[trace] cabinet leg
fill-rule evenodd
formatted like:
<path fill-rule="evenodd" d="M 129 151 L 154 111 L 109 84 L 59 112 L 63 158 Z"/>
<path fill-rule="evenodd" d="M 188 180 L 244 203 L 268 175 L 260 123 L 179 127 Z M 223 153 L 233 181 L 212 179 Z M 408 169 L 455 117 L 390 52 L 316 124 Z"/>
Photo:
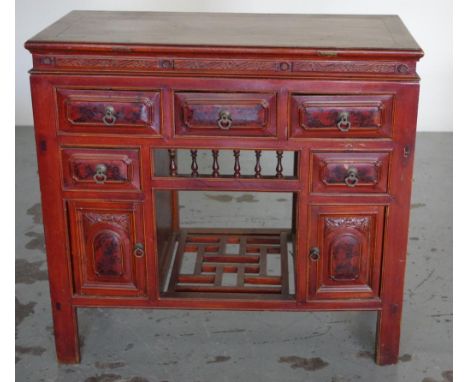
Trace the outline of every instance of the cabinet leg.
<path fill-rule="evenodd" d="M 395 364 L 398 362 L 399 354 L 400 331 L 401 321 L 401 305 L 392 304 L 383 308 L 378 314 L 376 336 L 376 363 L 379 365 L 386 365 Z"/>
<path fill-rule="evenodd" d="M 79 338 L 77 320 L 77 313 L 75 308 L 69 304 L 65 304 L 58 302 L 53 302 L 53 317 L 55 342 L 57 358 L 59 362 L 68 364 L 80 362 Z"/>

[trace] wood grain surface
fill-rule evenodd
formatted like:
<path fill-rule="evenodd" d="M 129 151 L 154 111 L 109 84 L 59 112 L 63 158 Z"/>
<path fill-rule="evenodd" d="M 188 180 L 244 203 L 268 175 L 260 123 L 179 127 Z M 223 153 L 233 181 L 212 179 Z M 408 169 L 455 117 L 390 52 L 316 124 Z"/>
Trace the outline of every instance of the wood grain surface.
<path fill-rule="evenodd" d="M 420 50 L 419 46 L 410 34 L 398 16 L 394 15 L 320 15 L 272 14 L 193 13 L 141 12 L 77 11 L 73 11 L 31 39 L 30 42 L 128 44 L 217 46 L 285 47 L 355 49 L 377 49 Z"/>

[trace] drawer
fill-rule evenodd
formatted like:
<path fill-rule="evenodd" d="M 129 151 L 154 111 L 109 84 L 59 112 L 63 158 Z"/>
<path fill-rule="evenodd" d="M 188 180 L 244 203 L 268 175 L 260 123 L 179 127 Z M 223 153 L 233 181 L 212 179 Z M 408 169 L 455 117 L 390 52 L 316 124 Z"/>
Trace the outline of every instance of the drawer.
<path fill-rule="evenodd" d="M 65 189 L 78 189 L 127 190 L 140 190 L 139 162 L 139 154 L 137 149 L 107 149 L 64 148 L 62 152 L 63 180 Z"/>
<path fill-rule="evenodd" d="M 300 138 L 329 137 L 334 138 L 359 137 L 363 138 L 382 137 L 390 137 L 392 133 L 392 123 L 393 95 L 291 95 L 290 136 Z"/>
<path fill-rule="evenodd" d="M 140 134 L 160 134 L 160 92 L 155 92 L 120 90 L 93 90 L 71 89 L 57 89 L 59 116 L 59 127 L 62 131 L 107 134 L 121 133 Z"/>
<path fill-rule="evenodd" d="M 175 134 L 179 136 L 218 136 L 263 137 L 276 136 L 276 93 L 246 93 L 200 92 L 175 92 L 174 107 Z"/>
<path fill-rule="evenodd" d="M 372 192 L 386 192 L 389 162 L 389 153 L 328 153 L 314 153 L 312 156 L 312 177 L 311 192 L 342 192 L 349 193 Z"/>

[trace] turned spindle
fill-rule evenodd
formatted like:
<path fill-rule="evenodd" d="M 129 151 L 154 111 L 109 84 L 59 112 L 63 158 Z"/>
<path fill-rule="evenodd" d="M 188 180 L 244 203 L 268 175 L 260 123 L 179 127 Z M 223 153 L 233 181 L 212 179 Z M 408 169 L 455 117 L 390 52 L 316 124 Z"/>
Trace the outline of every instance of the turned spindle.
<path fill-rule="evenodd" d="M 240 154 L 240 150 L 233 150 L 235 160 L 234 167 L 234 177 L 238 178 L 239 177 L 241 176 L 240 170 L 241 170 L 239 158 Z"/>
<path fill-rule="evenodd" d="M 176 154 L 176 150 L 174 149 L 170 149 L 168 150 L 169 154 L 170 162 L 169 168 L 170 172 L 170 176 L 177 176 L 177 171 Z"/>
<path fill-rule="evenodd" d="M 213 163 L 212 168 L 212 176 L 215 177 L 219 177 L 220 173 L 219 172 L 220 167 L 218 162 L 219 150 L 212 150 Z"/>
<path fill-rule="evenodd" d="M 192 159 L 191 169 L 192 171 L 191 175 L 192 177 L 196 177 L 199 175 L 198 172 L 197 156 L 198 150 L 190 150 L 191 155 Z"/>
<path fill-rule="evenodd" d="M 282 162 L 283 152 L 282 150 L 278 150 L 277 152 L 276 150 L 277 157 L 276 176 L 278 178 L 283 178 L 283 169 Z"/>
<path fill-rule="evenodd" d="M 261 150 L 255 150 L 256 163 L 255 168 L 255 178 L 260 178 L 261 176 L 261 171 L 262 169 L 260 163 L 260 159 L 262 152 Z"/>

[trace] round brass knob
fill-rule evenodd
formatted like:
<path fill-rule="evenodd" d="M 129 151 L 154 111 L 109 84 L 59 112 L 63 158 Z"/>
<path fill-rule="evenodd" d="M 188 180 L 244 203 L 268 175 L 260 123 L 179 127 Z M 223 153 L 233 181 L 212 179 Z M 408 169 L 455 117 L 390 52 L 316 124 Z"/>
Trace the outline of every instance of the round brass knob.
<path fill-rule="evenodd" d="M 310 259 L 314 261 L 317 261 L 320 257 L 320 249 L 317 247 L 312 247 L 310 250 L 309 255 Z"/>
<path fill-rule="evenodd" d="M 103 118 L 102 119 L 105 125 L 110 126 L 114 125 L 116 121 L 117 118 L 116 117 L 115 110 L 113 106 L 107 106 L 105 109 L 105 113 Z"/>
<path fill-rule="evenodd" d="M 224 130 L 228 130 L 231 128 L 232 124 L 232 118 L 230 112 L 228 111 L 222 110 L 224 111 L 220 111 L 218 121 L 217 119 L 217 124 L 220 129 Z"/>
<path fill-rule="evenodd" d="M 349 113 L 347 112 L 342 112 L 341 114 L 340 112 L 339 118 L 337 122 L 337 127 L 340 131 L 345 132 L 349 131 L 349 130 L 351 127 L 351 123 L 349 120 Z"/>
<path fill-rule="evenodd" d="M 350 167 L 347 172 L 347 174 L 345 178 L 344 179 L 345 184 L 349 187 L 355 187 L 358 183 L 359 181 L 358 172 L 357 168 L 353 167 Z"/>
<path fill-rule="evenodd" d="M 134 247 L 133 253 L 135 257 L 143 257 L 145 253 L 144 252 L 144 245 L 141 243 L 136 243 Z"/>
<path fill-rule="evenodd" d="M 94 181 L 98 184 L 102 184 L 106 182 L 107 178 L 106 171 L 107 173 L 107 166 L 104 164 L 98 164 L 95 169 L 95 173 L 93 177 Z"/>

